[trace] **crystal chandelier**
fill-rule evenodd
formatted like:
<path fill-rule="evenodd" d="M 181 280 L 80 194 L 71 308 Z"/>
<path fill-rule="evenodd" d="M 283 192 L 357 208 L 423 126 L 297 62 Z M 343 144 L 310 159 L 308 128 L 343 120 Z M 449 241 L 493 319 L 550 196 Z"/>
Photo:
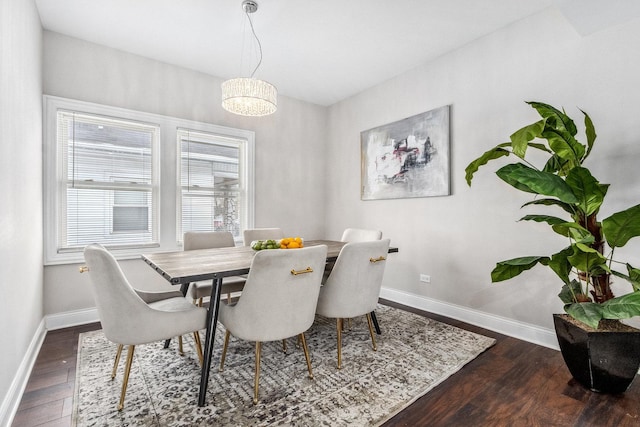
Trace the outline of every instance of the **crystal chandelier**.
<path fill-rule="evenodd" d="M 222 107 L 229 112 L 245 116 L 262 116 L 271 114 L 275 112 L 277 108 L 277 89 L 271 84 L 265 81 L 253 78 L 262 61 L 262 48 L 259 40 L 256 34 L 249 14 L 257 11 L 258 5 L 255 1 L 249 0 L 243 0 L 242 6 L 248 20 L 259 49 L 260 57 L 259 61 L 252 73 L 250 77 L 246 77 L 234 78 L 223 82 L 221 86 L 222 92 Z"/>

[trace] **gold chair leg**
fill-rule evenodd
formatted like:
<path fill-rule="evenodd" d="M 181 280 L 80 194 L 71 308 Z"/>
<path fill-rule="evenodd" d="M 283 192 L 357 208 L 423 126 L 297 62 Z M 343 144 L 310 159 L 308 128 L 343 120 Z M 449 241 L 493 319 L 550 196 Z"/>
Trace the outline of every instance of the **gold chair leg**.
<path fill-rule="evenodd" d="M 347 326 L 348 324 L 347 329 L 350 331 L 352 328 L 352 318 L 348 318 L 347 321 Z"/>
<path fill-rule="evenodd" d="M 200 307 L 204 306 L 203 305 L 203 297 L 200 297 L 198 300 L 198 304 L 196 304 Z"/>
<path fill-rule="evenodd" d="M 283 339 L 282 342 L 283 353 L 287 354 L 287 348 L 286 339 Z"/>
<path fill-rule="evenodd" d="M 123 345 L 122 344 L 118 344 L 117 351 L 111 377 L 112 380 L 116 377 L 117 369 L 120 359 L 123 347 Z"/>
<path fill-rule="evenodd" d="M 179 336 L 178 339 L 179 344 L 178 349 L 180 356 L 184 356 L 183 345 L 183 341 L 182 336 Z"/>
<path fill-rule="evenodd" d="M 314 378 L 312 370 L 310 356 L 308 350 L 304 333 L 302 333 L 298 335 L 300 339 L 301 340 L 304 353 L 306 360 L 307 365 L 309 374 L 309 378 L 312 379 Z"/>
<path fill-rule="evenodd" d="M 342 335 L 343 319 L 339 318 L 337 320 L 337 369 L 341 369 L 341 347 Z"/>
<path fill-rule="evenodd" d="M 134 353 L 135 345 L 130 345 L 128 349 L 125 369 L 123 383 L 122 387 L 120 400 L 117 408 L 119 412 L 123 409 L 126 392 L 129 378 L 130 371 Z"/>
<path fill-rule="evenodd" d="M 366 314 L 369 330 L 370 334 L 374 351 L 377 351 L 377 347 L 374 334 L 373 328 L 373 324 L 370 312 Z"/>
<path fill-rule="evenodd" d="M 253 401 L 254 405 L 258 403 L 258 395 L 259 385 L 260 369 L 261 347 L 261 342 L 256 342 L 255 357 L 255 369 L 254 392 L 254 396 Z"/>
<path fill-rule="evenodd" d="M 223 346 L 220 363 L 219 370 L 219 372 L 222 372 L 223 370 L 227 350 L 230 336 L 230 334 L 229 330 L 226 330 Z"/>
<path fill-rule="evenodd" d="M 200 364 L 200 366 L 202 366 L 204 361 L 202 348 L 200 336 L 198 331 L 194 331 L 193 334 L 197 353 Z"/>
<path fill-rule="evenodd" d="M 231 293 L 229 293 L 231 292 L 227 293 L 227 303 L 230 304 L 231 304 L 232 299 L 231 298 Z"/>

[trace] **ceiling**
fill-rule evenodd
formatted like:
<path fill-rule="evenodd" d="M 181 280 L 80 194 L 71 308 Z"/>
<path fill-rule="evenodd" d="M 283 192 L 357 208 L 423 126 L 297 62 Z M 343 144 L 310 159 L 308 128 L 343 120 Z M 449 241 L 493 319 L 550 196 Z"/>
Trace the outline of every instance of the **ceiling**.
<path fill-rule="evenodd" d="M 280 94 L 321 105 L 330 105 L 435 58 L 516 21 L 556 4 L 557 0 L 257 0 L 260 8 L 251 16 L 263 50 L 263 60 L 254 77 L 269 81 L 277 87 Z M 258 62 L 259 55 L 240 0 L 36 0 L 43 28 L 52 31 L 226 79 L 249 75 Z"/>

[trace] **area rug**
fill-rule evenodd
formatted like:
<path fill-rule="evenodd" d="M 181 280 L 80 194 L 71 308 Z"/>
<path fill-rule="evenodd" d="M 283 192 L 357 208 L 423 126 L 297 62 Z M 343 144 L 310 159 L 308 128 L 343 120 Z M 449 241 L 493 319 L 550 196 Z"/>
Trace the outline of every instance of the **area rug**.
<path fill-rule="evenodd" d="M 209 425 L 232 426 L 378 426 L 436 386 L 495 343 L 493 339 L 451 326 L 402 310 L 380 305 L 376 311 L 383 333 L 377 336 L 378 350 L 373 352 L 365 318 L 355 319 L 343 334 L 342 370 L 336 370 L 336 343 L 335 320 L 319 317 L 306 335 L 311 356 L 314 379 L 309 379 L 302 349 L 296 347 L 296 339 L 288 339 L 287 353 L 283 353 L 282 342 L 263 343 L 259 403 L 253 405 L 254 343 L 231 339 L 223 372 L 217 372 L 225 329 L 219 324 L 205 407 L 197 407 L 200 370 L 192 340 L 185 336 L 184 356 L 178 355 L 176 339 L 167 350 L 159 343 L 136 347 L 124 409 L 119 413 L 116 408 L 123 378 L 124 352 L 116 379 L 111 381 L 111 370 L 117 346 L 108 342 L 101 331 L 80 334 L 72 426 L 188 426 Z"/>

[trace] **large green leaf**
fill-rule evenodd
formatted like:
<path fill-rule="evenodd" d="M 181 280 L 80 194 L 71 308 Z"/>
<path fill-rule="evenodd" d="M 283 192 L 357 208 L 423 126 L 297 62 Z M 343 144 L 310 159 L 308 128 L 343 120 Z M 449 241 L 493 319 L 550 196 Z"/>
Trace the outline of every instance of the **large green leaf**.
<path fill-rule="evenodd" d="M 586 112 L 581 110 L 585 117 L 585 130 L 587 138 L 587 151 L 583 159 L 583 160 L 587 158 L 591 151 L 594 145 L 596 137 L 597 137 L 596 133 L 595 128 L 591 119 Z"/>
<path fill-rule="evenodd" d="M 631 284 L 635 292 L 636 291 L 640 291 L 640 269 L 635 268 L 630 265 L 631 264 L 626 264 L 629 276 L 628 280 Z"/>
<path fill-rule="evenodd" d="M 562 202 L 556 199 L 537 199 L 530 202 L 523 204 L 522 207 L 530 205 L 534 205 L 557 206 L 561 208 L 567 212 L 571 215 L 575 215 L 575 209 L 572 204 Z"/>
<path fill-rule="evenodd" d="M 572 280 L 571 282 L 564 285 L 558 295 L 562 302 L 566 304 L 571 304 L 577 302 L 576 295 L 579 295 L 583 293 L 582 287 L 580 283 L 576 280 Z"/>
<path fill-rule="evenodd" d="M 629 276 L 629 280 L 632 284 L 635 290 L 640 290 L 640 269 L 632 267 L 629 263 L 626 264 Z"/>
<path fill-rule="evenodd" d="M 566 176 L 567 172 L 575 165 L 573 163 L 561 158 L 554 153 L 547 161 L 542 170 L 545 172 L 555 173 L 561 176 Z"/>
<path fill-rule="evenodd" d="M 545 265 L 549 262 L 550 258 L 545 256 L 530 256 L 528 257 L 522 257 L 499 262 L 491 273 L 492 282 L 498 282 L 510 279 L 517 276 L 522 272 L 530 269 L 539 263 Z"/>
<path fill-rule="evenodd" d="M 575 195 L 579 200 L 578 204 L 586 217 L 598 211 L 604 200 L 608 188 L 608 184 L 604 185 L 599 183 L 592 175 L 588 169 L 581 167 L 576 167 L 568 173 L 565 181 Z"/>
<path fill-rule="evenodd" d="M 574 222 L 564 222 L 559 224 L 554 224 L 552 227 L 555 232 L 559 234 L 572 239 L 578 243 L 592 244 L 595 240 L 594 236 L 586 229 L 580 225 Z"/>
<path fill-rule="evenodd" d="M 520 221 L 526 221 L 545 222 L 552 226 L 556 224 L 561 224 L 567 222 L 560 218 L 555 217 L 546 215 L 542 215 L 530 214 L 532 215 L 527 215 L 521 218 Z"/>
<path fill-rule="evenodd" d="M 618 212 L 603 220 L 602 223 L 602 230 L 607 242 L 611 248 L 620 247 L 624 246 L 631 238 L 640 236 L 640 204 L 623 211 Z"/>
<path fill-rule="evenodd" d="M 495 173 L 503 180 L 518 189 L 528 192 L 554 197 L 566 203 L 576 203 L 578 200 L 564 180 L 555 174 L 536 170 L 521 163 L 517 163 L 504 166 Z"/>
<path fill-rule="evenodd" d="M 574 248 L 574 254 L 568 257 L 569 262 L 577 269 L 584 272 L 590 272 L 597 267 L 602 268 L 606 268 L 606 258 L 596 251 L 591 248 L 584 246 L 580 246 L 580 244 L 575 244 L 571 246 Z"/>
<path fill-rule="evenodd" d="M 602 318 L 602 307 L 598 304 L 590 302 L 583 303 L 576 303 L 568 305 L 565 305 L 564 309 L 570 316 L 586 324 L 595 329 L 597 329 L 600 321 Z"/>
<path fill-rule="evenodd" d="M 512 144 L 513 153 L 520 158 L 524 158 L 530 141 L 538 137 L 539 137 L 545 126 L 544 120 L 540 120 L 540 121 L 524 127 L 513 133 L 510 137 Z"/>
<path fill-rule="evenodd" d="M 535 148 L 550 154 L 554 154 L 553 153 L 552 151 L 548 149 L 546 145 L 542 143 L 535 143 L 531 142 L 527 145 L 531 148 Z"/>
<path fill-rule="evenodd" d="M 640 315 L 640 291 L 636 291 L 622 296 L 614 298 L 602 303 L 602 313 L 604 319 L 625 319 Z"/>
<path fill-rule="evenodd" d="M 573 121 L 564 113 L 554 107 L 547 104 L 535 101 L 526 102 L 538 111 L 541 117 L 548 119 L 552 119 L 555 123 L 556 128 L 568 131 L 574 137 L 577 133 L 577 129 Z"/>
<path fill-rule="evenodd" d="M 501 179 L 517 189 L 526 192 L 537 194 L 537 192 L 533 190 L 529 187 L 527 185 L 523 184 L 516 179 L 511 177 L 511 173 L 516 170 L 522 168 L 528 168 L 528 167 L 520 163 L 506 165 L 495 172 Z"/>
<path fill-rule="evenodd" d="M 465 178 L 469 186 L 471 186 L 471 182 L 473 178 L 474 173 L 478 170 L 480 166 L 487 164 L 491 160 L 510 155 L 510 151 L 509 151 L 501 147 L 506 144 L 502 144 L 502 146 L 497 146 L 486 152 L 481 156 L 472 162 L 466 167 L 465 171 L 466 173 Z"/>
<path fill-rule="evenodd" d="M 568 161 L 572 167 L 577 167 L 581 162 L 585 153 L 585 147 L 581 144 L 570 134 L 566 131 L 546 127 L 540 137 L 548 140 L 549 146 L 560 158 Z"/>
<path fill-rule="evenodd" d="M 558 276 L 565 284 L 569 284 L 571 281 L 569 276 L 571 272 L 572 267 L 567 258 L 573 254 L 573 248 L 570 246 L 557 253 L 552 255 L 548 265 Z"/>

